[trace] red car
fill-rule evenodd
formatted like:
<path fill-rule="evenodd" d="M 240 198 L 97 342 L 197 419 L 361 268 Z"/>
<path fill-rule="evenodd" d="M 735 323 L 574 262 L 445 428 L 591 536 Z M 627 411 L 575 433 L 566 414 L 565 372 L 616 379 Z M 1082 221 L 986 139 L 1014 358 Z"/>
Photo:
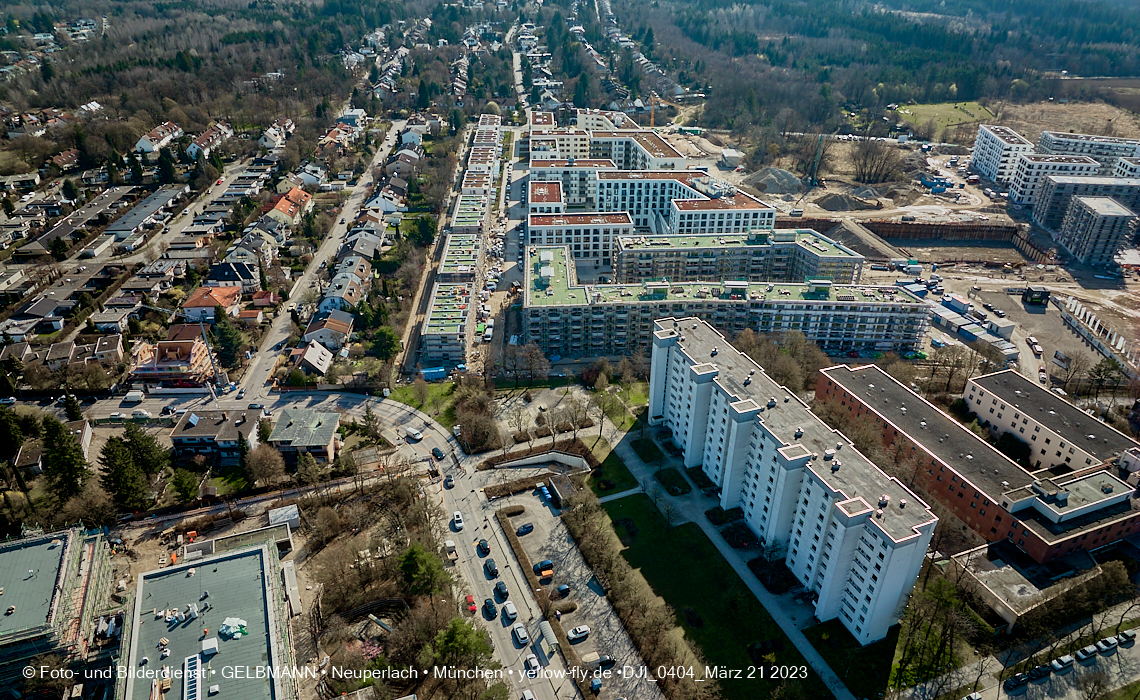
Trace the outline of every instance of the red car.
<path fill-rule="evenodd" d="M 467 605 L 468 611 L 474 613 L 477 609 L 477 604 L 476 606 L 474 595 L 468 594 L 465 599 Z"/>

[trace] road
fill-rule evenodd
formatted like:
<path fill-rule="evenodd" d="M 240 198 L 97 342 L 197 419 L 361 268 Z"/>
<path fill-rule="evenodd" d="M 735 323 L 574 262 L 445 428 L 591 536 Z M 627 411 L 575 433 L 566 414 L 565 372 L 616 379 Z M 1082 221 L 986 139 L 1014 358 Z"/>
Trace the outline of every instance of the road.
<path fill-rule="evenodd" d="M 294 284 L 289 293 L 290 304 L 299 302 L 307 290 L 315 287 L 322 262 L 331 260 L 342 243 L 366 198 L 367 189 L 372 181 L 372 168 L 382 164 L 392 150 L 396 134 L 405 127 L 406 121 L 402 120 L 393 123 L 388 135 L 345 202 L 339 216 L 303 274 Z M 270 397 L 270 387 L 268 381 L 282 352 L 274 349 L 276 345 L 288 339 L 291 335 L 292 325 L 290 313 L 282 311 L 278 314 L 263 337 L 252 364 L 247 370 L 239 386 L 247 392 L 247 399 L 256 398 L 262 402 Z"/>

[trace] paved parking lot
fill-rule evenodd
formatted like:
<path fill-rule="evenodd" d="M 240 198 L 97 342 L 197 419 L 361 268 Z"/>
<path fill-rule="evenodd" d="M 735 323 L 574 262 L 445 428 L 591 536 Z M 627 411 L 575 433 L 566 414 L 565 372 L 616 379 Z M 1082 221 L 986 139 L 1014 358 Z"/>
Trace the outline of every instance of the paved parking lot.
<path fill-rule="evenodd" d="M 625 665 L 641 670 L 641 659 L 605 596 L 605 592 L 593 575 L 558 516 L 558 511 L 542 501 L 534 492 L 512 496 L 510 503 L 526 506 L 526 513 L 512 519 L 514 527 L 527 522 L 534 524 L 534 532 L 519 538 L 532 564 L 548 558 L 554 563 L 554 576 L 548 586 L 569 585 L 572 590 L 566 600 L 576 602 L 579 607 L 573 612 L 562 616 L 561 623 L 566 631 L 580 625 L 588 625 L 591 631 L 587 639 L 572 646 L 579 657 L 594 652 L 616 658 L 615 672 Z M 615 673 L 604 682 L 599 698 L 606 700 L 622 697 L 640 700 L 657 700 L 663 697 L 655 685 L 643 679 L 621 677 Z"/>
<path fill-rule="evenodd" d="M 1106 654 L 1099 654 L 1083 663 L 1077 662 L 1069 669 L 1061 673 L 1054 673 L 1045 678 L 1034 681 L 1009 693 L 1008 696 L 1033 700 L 1087 700 L 1092 685 L 1091 680 L 1098 674 L 1102 676 L 1105 691 L 1131 683 L 1140 677 L 1140 651 L 1134 642 L 1126 646 L 1115 649 Z M 983 700 L 994 700 L 1008 695 L 996 686 L 981 692 Z M 1094 697 L 1105 697 L 1102 693 Z M 1106 630 L 1105 637 L 1112 631 Z"/>

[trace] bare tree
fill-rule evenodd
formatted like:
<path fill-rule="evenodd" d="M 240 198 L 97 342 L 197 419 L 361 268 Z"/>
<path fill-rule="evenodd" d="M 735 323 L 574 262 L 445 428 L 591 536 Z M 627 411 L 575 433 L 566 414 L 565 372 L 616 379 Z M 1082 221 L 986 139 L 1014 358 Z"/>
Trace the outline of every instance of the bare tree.
<path fill-rule="evenodd" d="M 896 176 L 902 160 L 898 149 L 889 145 L 886 141 L 881 141 L 864 136 L 855 148 L 852 157 L 856 180 L 862 183 L 871 184 L 887 182 Z"/>
<path fill-rule="evenodd" d="M 274 484 L 284 476 L 285 467 L 283 458 L 277 449 L 268 444 L 261 444 L 247 454 L 245 466 L 248 478 L 255 484 L 260 483 L 266 486 L 270 486 Z"/>
<path fill-rule="evenodd" d="M 679 519 L 681 514 L 681 510 L 671 498 L 665 498 L 659 505 L 660 511 L 666 522 L 669 527 L 673 527 Z"/>
<path fill-rule="evenodd" d="M 1081 700 L 1098 700 L 1104 697 L 1110 688 L 1108 675 L 1101 668 L 1096 670 L 1078 675 L 1075 680 L 1075 685 Z"/>
<path fill-rule="evenodd" d="M 527 416 L 523 406 L 516 400 L 508 413 L 508 422 L 517 434 L 525 432 Z"/>
<path fill-rule="evenodd" d="M 422 375 L 416 377 L 413 383 L 413 389 L 414 395 L 421 409 L 425 408 L 430 394 L 430 386 Z"/>

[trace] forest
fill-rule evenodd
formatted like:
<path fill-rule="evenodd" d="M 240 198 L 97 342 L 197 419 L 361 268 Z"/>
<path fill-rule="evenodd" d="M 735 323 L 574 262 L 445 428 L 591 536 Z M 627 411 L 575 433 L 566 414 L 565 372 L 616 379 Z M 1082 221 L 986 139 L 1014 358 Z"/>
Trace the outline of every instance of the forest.
<path fill-rule="evenodd" d="M 834 130 L 845 124 L 844 112 L 878 114 L 888 103 L 920 103 L 983 99 L 1035 100 L 1050 97 L 1052 80 L 1061 71 L 1084 76 L 1132 76 L 1140 72 L 1140 11 L 1134 5 L 1104 1 L 1058 0 L 1044 4 L 1013 0 L 997 4 L 972 0 L 892 0 L 874 5 L 846 0 L 737 2 L 706 0 L 685 3 L 659 0 L 649 3 L 620 0 L 615 6 L 619 24 L 634 37 L 653 27 L 657 62 L 677 75 L 679 84 L 709 97 L 698 120 L 702 126 L 736 129 L 767 125 L 781 110 L 792 109 L 810 126 Z"/>

